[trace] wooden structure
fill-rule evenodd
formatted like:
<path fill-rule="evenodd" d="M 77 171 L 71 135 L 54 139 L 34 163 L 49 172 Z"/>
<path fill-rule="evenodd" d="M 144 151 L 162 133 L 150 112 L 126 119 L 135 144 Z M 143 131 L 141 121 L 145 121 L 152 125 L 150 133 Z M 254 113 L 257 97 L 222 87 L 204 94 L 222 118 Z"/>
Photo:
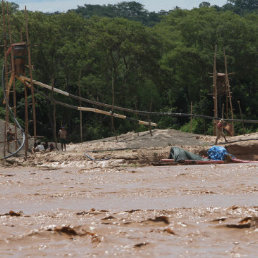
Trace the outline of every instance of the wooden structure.
<path fill-rule="evenodd" d="M 54 100 L 55 104 L 63 105 L 64 106 L 68 108 L 75 109 L 81 112 L 81 111 L 88 112 L 92 112 L 121 119 L 128 119 L 133 120 L 128 117 L 127 116 L 115 113 L 111 110 L 112 111 L 106 111 L 94 108 L 84 107 L 80 107 L 82 106 L 77 107 Z M 85 99 L 83 97 L 79 97 L 71 94 L 67 92 L 56 88 L 52 86 L 45 84 L 35 80 L 32 80 L 32 83 L 41 87 L 47 89 L 53 93 L 57 93 L 70 98 L 79 99 L 81 104 L 81 102 Z M 147 121 L 137 120 L 138 124 L 148 126 L 156 127 L 158 125 L 155 123 L 150 122 Z M 20 76 L 19 79 L 25 83 L 25 84 L 29 82 L 30 78 L 24 76 Z M 52 98 L 51 96 L 51 100 L 53 101 Z"/>
<path fill-rule="evenodd" d="M 48 89 L 52 92 L 51 96 L 51 100 L 53 107 L 53 118 L 54 122 L 53 131 L 55 142 L 57 142 L 56 137 L 56 103 L 59 104 L 54 98 L 54 93 L 60 93 L 66 96 L 78 99 L 80 106 L 75 108 L 80 112 L 80 134 L 81 142 L 83 137 L 82 132 L 82 111 L 98 113 L 104 115 L 111 116 L 113 128 L 114 130 L 114 124 L 113 119 L 115 118 L 135 120 L 124 115 L 121 115 L 113 112 L 116 107 L 114 104 L 114 83 L 112 79 L 112 93 L 113 97 L 112 104 L 112 112 L 92 108 L 82 107 L 80 103 L 84 100 L 81 96 L 81 86 L 78 82 L 79 93 L 79 97 L 68 93 L 58 89 L 54 88 L 54 79 L 51 86 L 33 80 L 32 73 L 31 54 L 28 27 L 28 14 L 25 6 L 25 21 L 26 41 L 17 42 L 13 42 L 8 10 L 8 3 L 2 0 L 3 33 L 3 34 L 4 44 L 4 61 L 5 83 L 3 83 L 5 87 L 5 96 L 4 103 L 6 107 L 5 129 L 4 136 L 4 157 L 6 157 L 6 146 L 9 147 L 7 140 L 7 131 L 9 128 L 9 109 L 11 108 L 14 114 L 14 118 L 16 118 L 16 92 L 15 81 L 18 80 L 24 85 L 25 113 L 25 159 L 27 159 L 27 154 L 29 146 L 28 142 L 29 126 L 28 107 L 29 109 L 28 100 L 28 89 L 30 89 L 32 100 L 33 127 L 34 137 L 34 144 L 36 141 L 37 136 L 36 129 L 36 116 L 34 90 L 34 83 L 40 86 Z M 144 121 L 137 120 L 139 124 L 145 125 L 150 127 L 155 126 L 158 124 Z M 17 146 L 17 129 L 15 124 L 15 136 L 16 150 L 22 148 Z M 13 95 L 13 108 L 10 107 L 10 96 Z M 74 108 L 73 106 L 63 103 L 61 104 L 69 108 Z M 79 79 L 80 83 L 81 72 L 80 70 Z M 103 104 L 103 106 L 108 106 L 108 104 Z M 124 108 L 119 108 L 123 110 Z"/>
<path fill-rule="evenodd" d="M 6 106 L 6 117 L 5 122 L 4 143 L 4 157 L 6 153 L 6 146 L 8 146 L 7 149 L 9 152 L 9 144 L 7 141 L 6 134 L 9 127 L 9 114 L 10 94 L 13 93 L 13 108 L 12 108 L 14 115 L 16 119 L 16 93 L 15 80 L 17 79 L 21 81 L 24 85 L 25 105 L 25 159 L 27 158 L 28 144 L 28 122 L 29 124 L 28 115 L 28 95 L 27 88 L 30 88 L 32 97 L 33 120 L 34 132 L 34 143 L 36 140 L 36 114 L 35 105 L 34 90 L 32 82 L 32 70 L 30 50 L 30 46 L 28 28 L 28 22 L 26 6 L 25 9 L 26 33 L 26 42 L 22 42 L 12 43 L 12 33 L 10 24 L 9 19 L 8 7 L 8 3 L 2 0 L 3 31 L 4 37 L 4 52 L 5 82 L 6 87 L 5 90 L 5 98 L 4 103 Z M 25 75 L 28 70 L 30 78 L 30 82 L 25 82 L 20 79 L 20 76 Z M 17 148 L 17 130 L 15 126 L 15 134 L 16 150 Z M 7 38 L 9 38 L 9 42 L 7 42 Z"/>
<path fill-rule="evenodd" d="M 224 118 L 224 106 L 226 106 L 226 118 L 234 119 L 233 107 L 232 102 L 232 95 L 230 87 L 229 79 L 229 75 L 233 74 L 232 73 L 228 74 L 227 63 L 227 59 L 225 49 L 224 50 L 224 61 L 225 71 L 226 72 L 222 73 L 217 72 L 216 56 L 217 54 L 217 46 L 215 46 L 214 60 L 213 71 L 213 90 L 214 112 L 214 118 L 218 119 L 219 115 L 219 113 L 222 113 L 220 117 Z M 234 134 L 234 127 L 233 120 L 228 126 L 227 130 L 231 135 L 232 137 Z M 215 119 L 214 124 L 214 135 L 216 135 L 216 126 L 217 122 Z"/>

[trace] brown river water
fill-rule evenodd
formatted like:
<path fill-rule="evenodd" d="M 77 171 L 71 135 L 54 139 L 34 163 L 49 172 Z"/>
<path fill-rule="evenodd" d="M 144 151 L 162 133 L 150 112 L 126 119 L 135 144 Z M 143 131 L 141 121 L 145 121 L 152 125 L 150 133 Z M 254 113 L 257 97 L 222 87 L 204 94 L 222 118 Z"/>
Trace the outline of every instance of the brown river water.
<path fill-rule="evenodd" d="M 237 164 L 147 167 L 137 168 L 131 167 L 86 169 L 82 168 L 64 168 L 60 169 L 20 167 L 0 169 L 0 257 L 138 257 L 257 257 L 258 249 L 258 164 Z"/>

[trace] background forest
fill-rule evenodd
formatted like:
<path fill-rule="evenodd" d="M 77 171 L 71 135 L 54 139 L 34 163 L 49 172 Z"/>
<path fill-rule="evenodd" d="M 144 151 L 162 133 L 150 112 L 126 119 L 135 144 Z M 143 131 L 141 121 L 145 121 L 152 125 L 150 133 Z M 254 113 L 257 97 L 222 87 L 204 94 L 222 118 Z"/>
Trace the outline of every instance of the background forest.
<path fill-rule="evenodd" d="M 234 74 L 230 76 L 233 106 L 235 118 L 240 118 L 251 119 L 258 119 L 258 2 L 254 0 L 231 0 L 222 7 L 212 6 L 207 2 L 201 3 L 199 7 L 191 10 L 176 8 L 170 11 L 148 12 L 141 3 L 133 2 L 122 2 L 116 5 L 84 5 L 64 13 L 51 13 L 29 12 L 29 30 L 32 54 L 33 74 L 34 79 L 74 94 L 79 96 L 79 87 L 81 96 L 92 100 L 138 110 L 165 112 L 190 113 L 192 102 L 194 114 L 213 116 L 212 79 L 214 51 L 216 44 L 218 48 L 217 59 L 217 72 L 225 72 L 223 51 L 225 47 L 228 61 L 228 72 Z M 88 140 L 105 137 L 134 130 L 138 131 L 148 129 L 131 121 L 118 119 L 114 119 L 115 132 L 111 125 L 111 118 L 103 115 L 91 113 L 83 113 L 83 139 Z M 37 134 L 46 136 L 49 140 L 53 139 L 53 105 L 42 93 L 49 96 L 52 94 L 35 86 L 37 117 Z M 57 126 L 66 125 L 70 140 L 75 142 L 80 140 L 79 112 L 57 105 Z M 141 116 L 136 114 L 124 113 L 130 117 L 158 123 L 158 128 L 171 128 L 190 131 L 190 118 L 167 116 Z M 26 39 L 24 13 L 17 4 L 9 3 L 10 20 L 13 42 L 19 42 Z M 212 120 L 195 117 L 192 129 L 194 133 L 212 134 Z M 17 115 L 22 124 L 24 119 L 24 93 L 22 85 L 17 84 Z M 257 124 L 246 124 L 244 129 L 242 123 L 235 123 L 236 133 L 244 133 L 258 130 Z M 77 101 L 55 94 L 55 99 L 74 105 L 79 106 Z M 221 117 L 221 105 L 225 101 L 222 97 L 219 101 L 219 117 Z M 4 119 L 5 108 L 2 104 L 0 115 Z M 3 53 L 3 37 L 1 37 L 0 45 Z M 3 64 L 3 54 L 0 57 L 0 64 Z M 30 106 L 30 121 L 32 118 L 32 111 Z M 30 123 L 30 134 L 34 131 Z M 83 103 L 89 107 L 99 107 Z M 0 26 L 0 34 L 4 35 Z M 122 114 L 121 110 L 116 112 Z"/>

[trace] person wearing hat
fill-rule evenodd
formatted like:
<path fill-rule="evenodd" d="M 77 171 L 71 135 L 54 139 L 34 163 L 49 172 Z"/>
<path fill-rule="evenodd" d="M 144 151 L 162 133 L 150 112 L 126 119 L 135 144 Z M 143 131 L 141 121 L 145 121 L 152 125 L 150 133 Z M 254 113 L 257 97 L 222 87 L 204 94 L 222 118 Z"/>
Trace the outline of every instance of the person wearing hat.
<path fill-rule="evenodd" d="M 225 123 L 223 119 L 222 119 L 217 123 L 216 130 L 216 136 L 217 134 L 216 140 L 214 145 L 217 145 L 217 143 L 221 136 L 225 139 L 225 142 L 228 142 L 225 135 L 223 131 L 223 129 L 225 125 Z"/>
<path fill-rule="evenodd" d="M 59 131 L 58 134 L 60 139 L 61 147 L 62 151 L 66 151 L 66 144 L 67 132 L 64 126 L 62 126 Z"/>

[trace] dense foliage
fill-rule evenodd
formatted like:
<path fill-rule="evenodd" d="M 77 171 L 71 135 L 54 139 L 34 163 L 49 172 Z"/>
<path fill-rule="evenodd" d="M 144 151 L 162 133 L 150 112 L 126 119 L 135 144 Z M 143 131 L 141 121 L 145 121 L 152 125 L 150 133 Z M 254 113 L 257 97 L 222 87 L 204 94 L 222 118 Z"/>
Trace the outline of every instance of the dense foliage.
<path fill-rule="evenodd" d="M 212 6 L 207 2 L 201 3 L 199 7 L 191 10 L 184 10 L 177 8 L 168 12 L 149 12 L 138 2 L 125 2 L 115 5 L 90 5 L 80 6 L 75 10 L 71 10 L 66 13 L 53 13 L 29 12 L 29 29 L 32 51 L 33 75 L 34 79 L 78 95 L 80 86 L 82 96 L 92 100 L 138 110 L 165 112 L 169 111 L 174 112 L 190 113 L 192 103 L 194 113 L 213 116 L 212 79 L 214 48 L 218 46 L 217 61 L 217 72 L 225 72 L 223 50 L 227 51 L 228 71 L 232 74 L 230 80 L 235 118 L 258 119 L 258 24 L 257 1 L 251 0 L 230 0 L 224 7 Z M 52 138 L 53 118 L 53 107 L 47 97 L 52 94 L 36 87 L 37 120 L 38 134 Z M 84 139 L 88 140 L 113 135 L 110 117 L 92 113 L 83 113 Z M 57 105 L 57 124 L 67 126 L 71 141 L 79 141 L 79 112 Z M 189 118 L 179 118 L 164 116 L 140 116 L 136 114 L 124 113 L 128 116 L 143 120 L 151 120 L 158 123 L 159 128 L 173 128 L 190 131 Z M 17 4 L 10 4 L 9 9 L 13 42 L 18 42 L 25 39 L 24 11 L 19 11 Z M 134 122 L 115 119 L 114 124 L 117 133 L 144 129 Z M 197 133 L 212 133 L 212 120 L 194 119 L 192 130 Z M 18 116 L 22 121 L 24 115 L 24 98 L 22 85 L 17 82 Z M 236 132 L 257 131 L 257 125 L 248 124 L 243 130 L 242 123 L 236 123 Z M 80 102 L 55 94 L 55 99 L 78 106 Z M 226 102 L 226 98 L 222 96 L 219 100 L 219 116 L 222 115 L 222 104 Z M 4 115 L 3 108 L 0 114 Z M 3 62 L 3 54 L 0 61 Z M 32 116 L 30 108 L 30 120 Z M 2 36 L 2 25 L 0 31 Z"/>

